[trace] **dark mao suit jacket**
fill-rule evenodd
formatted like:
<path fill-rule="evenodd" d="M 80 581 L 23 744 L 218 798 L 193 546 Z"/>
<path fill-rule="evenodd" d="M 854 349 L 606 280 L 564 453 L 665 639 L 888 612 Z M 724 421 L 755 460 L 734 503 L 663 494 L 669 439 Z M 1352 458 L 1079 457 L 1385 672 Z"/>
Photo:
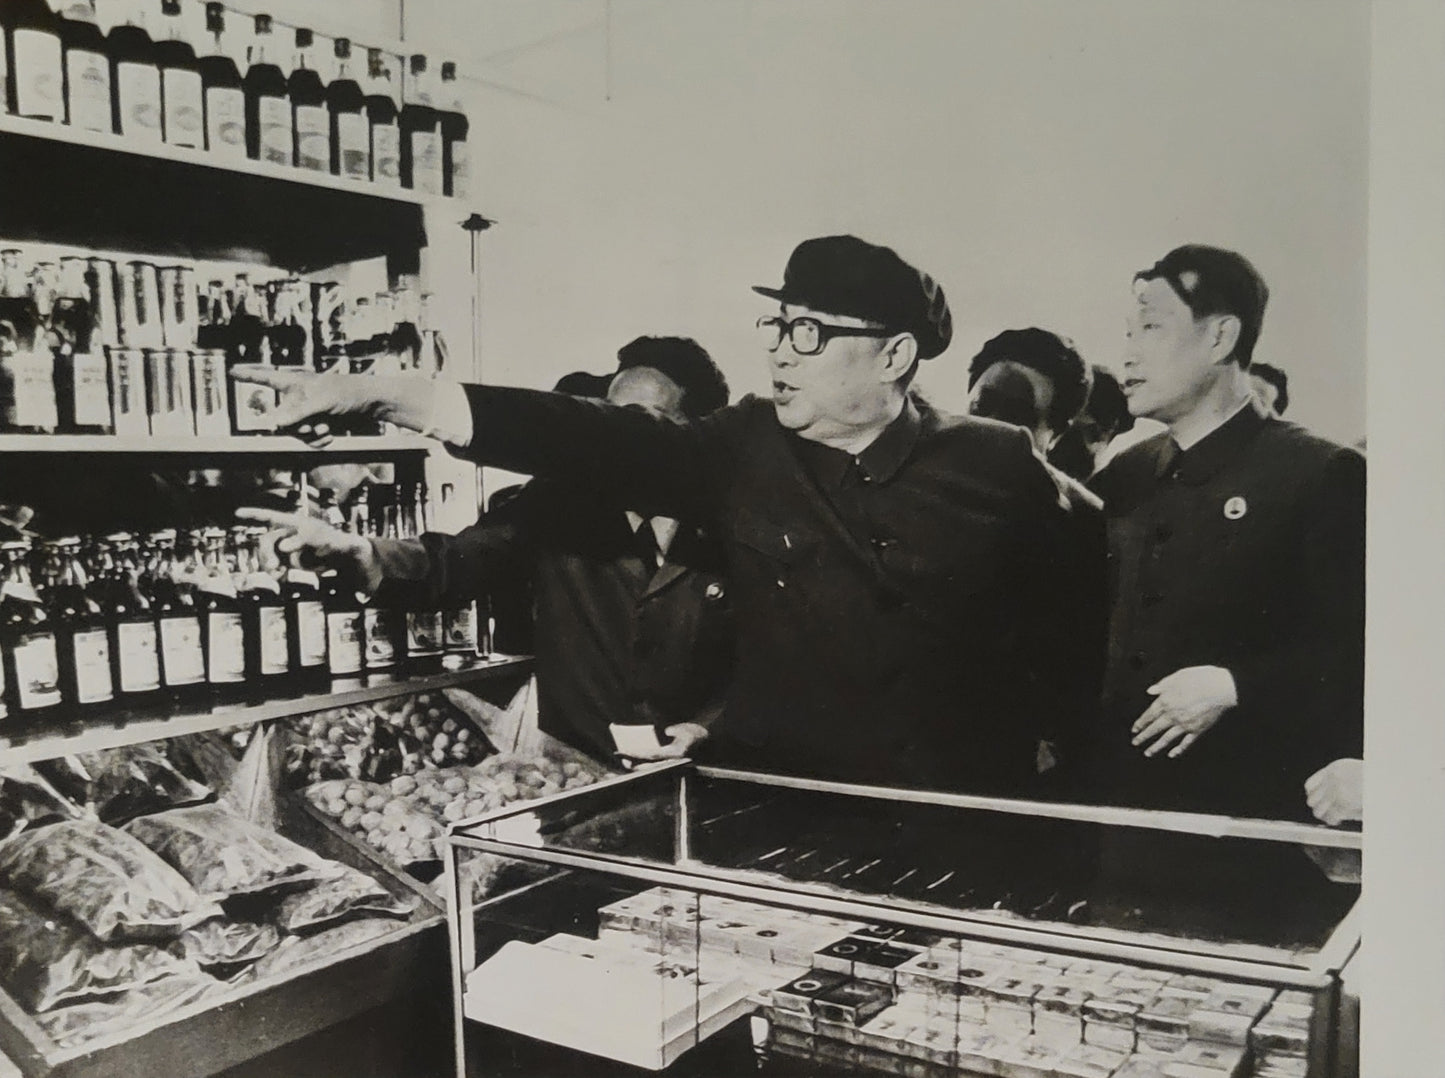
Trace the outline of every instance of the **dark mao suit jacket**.
<path fill-rule="evenodd" d="M 722 719 L 710 744 L 714 757 L 740 766 L 858 781 L 1018 793 L 1031 789 L 1038 736 L 1086 712 L 1089 676 L 1077 656 L 1096 650 L 1073 639 L 1074 614 L 1057 583 L 1069 571 L 1067 510 L 1023 432 L 1003 424 L 910 408 L 900 420 L 881 465 L 847 460 L 825 487 L 802 459 L 822 448 L 785 432 L 768 402 L 750 398 L 695 423 L 679 424 L 602 403 L 531 391 L 469 386 L 475 436 L 464 456 L 605 491 L 622 505 L 711 524 L 725 548 L 737 637 L 736 666 Z"/>
<path fill-rule="evenodd" d="M 1278 818 L 1309 817 L 1302 784 L 1314 770 L 1341 756 L 1360 756 L 1362 740 L 1365 462 L 1361 455 L 1249 407 L 1175 459 L 1166 434 L 1123 451 L 1092 483 L 1105 502 L 1110 548 L 1111 631 L 1095 786 L 1104 799 L 1141 805 Z M 1224 666 L 1236 681 L 1238 704 L 1178 759 L 1147 758 L 1129 744 L 1131 725 L 1150 703 L 1148 687 L 1180 668 L 1201 665 Z"/>
<path fill-rule="evenodd" d="M 661 566 L 643 561 L 624 511 L 615 502 L 591 493 L 534 480 L 500 507 L 455 536 L 429 532 L 418 540 L 375 540 L 385 579 L 379 600 L 398 607 L 426 608 L 485 595 L 490 589 L 527 580 L 533 598 L 535 655 L 539 700 L 539 722 L 544 730 L 604 759 L 616 752 L 608 728 L 611 723 L 665 725 L 687 721 L 709 723 L 718 715 L 732 663 L 732 635 L 720 548 L 695 527 L 681 524 Z"/>

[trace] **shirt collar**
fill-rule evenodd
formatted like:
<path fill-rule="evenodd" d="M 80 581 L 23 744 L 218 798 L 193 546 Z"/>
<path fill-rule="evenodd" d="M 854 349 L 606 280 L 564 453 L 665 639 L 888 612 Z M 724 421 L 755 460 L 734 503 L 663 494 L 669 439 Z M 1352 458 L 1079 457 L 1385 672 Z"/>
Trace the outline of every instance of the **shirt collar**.
<path fill-rule="evenodd" d="M 1238 453 L 1270 419 L 1252 397 L 1229 418 L 1186 450 L 1181 451 L 1175 456 L 1174 473 L 1181 481 L 1193 483 L 1206 481 Z"/>
<path fill-rule="evenodd" d="M 679 530 L 679 523 L 676 519 L 660 516 L 646 518 L 631 510 L 625 510 L 626 516 L 631 529 L 635 534 L 645 520 L 650 520 L 657 545 L 661 554 L 666 556 Z"/>

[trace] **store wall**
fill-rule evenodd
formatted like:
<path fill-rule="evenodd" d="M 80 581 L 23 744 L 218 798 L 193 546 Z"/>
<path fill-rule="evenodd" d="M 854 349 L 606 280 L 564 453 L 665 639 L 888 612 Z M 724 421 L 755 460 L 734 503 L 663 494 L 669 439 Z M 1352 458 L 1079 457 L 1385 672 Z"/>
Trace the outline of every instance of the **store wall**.
<path fill-rule="evenodd" d="M 1369 9 L 1356 0 L 1216 0 L 1206 5 L 1138 0 L 966 2 L 951 0 L 406 0 L 406 38 L 458 58 L 470 80 L 479 203 L 499 224 L 484 237 L 484 372 L 492 380 L 545 386 L 570 369 L 606 370 L 617 347 L 636 333 L 692 334 L 718 357 L 738 392 L 765 387 L 753 322 L 768 306 L 746 286 L 777 281 L 791 246 L 806 236 L 844 230 L 893 245 L 944 282 L 958 322 L 954 347 L 926 368 L 920 384 L 946 407 L 964 402 L 967 359 L 985 339 L 1004 327 L 1039 324 L 1073 337 L 1089 360 L 1117 365 L 1132 273 L 1181 241 L 1236 246 L 1255 261 L 1275 293 L 1257 356 L 1290 372 L 1291 416 L 1345 442 L 1362 438 Z"/>

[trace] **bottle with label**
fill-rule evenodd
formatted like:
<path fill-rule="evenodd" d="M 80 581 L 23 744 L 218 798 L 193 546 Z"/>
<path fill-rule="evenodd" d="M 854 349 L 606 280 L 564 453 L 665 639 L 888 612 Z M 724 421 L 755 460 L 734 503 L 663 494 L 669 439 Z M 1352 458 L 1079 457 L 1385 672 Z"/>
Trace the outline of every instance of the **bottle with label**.
<path fill-rule="evenodd" d="M 348 38 L 336 38 L 334 45 L 336 74 L 326 89 L 326 101 L 330 118 L 331 172 L 346 178 L 365 181 L 371 179 L 370 130 L 366 109 L 366 100 L 352 70 L 351 44 Z"/>
<path fill-rule="evenodd" d="M 36 262 L 27 275 L 16 251 L 0 252 L 0 427 L 12 433 L 53 433 L 59 423 L 55 387 L 55 359 L 51 344 L 51 322 L 59 279 L 58 267 L 52 262 Z"/>
<path fill-rule="evenodd" d="M 206 145 L 211 152 L 234 160 L 246 157 L 246 97 L 240 72 L 225 37 L 225 13 L 223 3 L 212 1 L 206 3 L 206 20 L 207 40 L 204 53 L 197 61 L 203 87 Z"/>
<path fill-rule="evenodd" d="M 449 353 L 445 340 L 436 324 L 433 297 L 431 293 L 422 293 L 420 305 L 420 347 L 417 368 L 420 373 L 429 378 L 439 378 L 446 368 Z"/>
<path fill-rule="evenodd" d="M 196 602 L 194 584 L 185 576 L 177 559 L 175 530 L 165 530 L 150 535 L 147 540 L 147 569 L 146 582 L 152 596 L 157 619 L 161 666 L 162 685 L 172 698 L 178 701 L 194 701 L 206 694 L 206 670 L 201 621 Z"/>
<path fill-rule="evenodd" d="M 292 165 L 294 158 L 293 116 L 285 77 L 276 61 L 280 50 L 272 34 L 272 18 L 265 14 L 257 14 L 254 21 L 254 36 L 250 51 L 250 63 L 243 81 L 246 101 L 247 152 L 251 158 L 275 164 Z"/>
<path fill-rule="evenodd" d="M 314 572 L 293 567 L 286 571 L 283 583 L 283 595 L 286 603 L 289 662 L 295 684 L 302 689 L 318 690 L 325 687 L 329 675 L 326 613 L 319 579 Z"/>
<path fill-rule="evenodd" d="M 223 335 L 228 369 L 238 364 L 271 364 L 271 352 L 267 337 L 267 323 L 261 313 L 264 309 L 261 296 L 253 290 L 247 275 L 238 273 L 230 307 L 230 320 Z M 239 435 L 270 433 L 269 417 L 277 402 L 276 391 L 256 384 L 232 381 L 230 399 L 232 433 Z"/>
<path fill-rule="evenodd" d="M 104 37 L 98 26 L 94 0 L 74 0 L 61 11 L 66 111 L 66 122 L 73 127 L 98 132 L 111 132 L 113 123 L 110 63 Z"/>
<path fill-rule="evenodd" d="M 367 54 L 367 74 L 365 90 L 365 106 L 370 132 L 371 178 L 379 184 L 399 187 L 401 180 L 399 111 L 397 107 L 395 90 L 385 60 L 385 54 L 379 48 L 370 48 Z"/>
<path fill-rule="evenodd" d="M 246 649 L 246 682 L 255 695 L 272 695 L 289 680 L 291 672 L 287 625 L 287 610 L 279 578 L 279 564 L 262 542 L 266 529 L 238 525 L 230 530 L 236 558 L 236 587 L 243 614 Z"/>
<path fill-rule="evenodd" d="M 357 678 L 365 668 L 366 645 L 362 604 L 353 588 L 337 573 L 323 577 L 327 632 L 328 672 L 333 679 Z"/>
<path fill-rule="evenodd" d="M 156 35 L 155 54 L 162 78 L 163 136 L 166 142 L 173 145 L 196 148 L 205 147 L 204 98 L 203 83 L 194 49 L 186 37 L 181 15 L 180 0 L 161 0 L 161 16 L 160 29 Z"/>
<path fill-rule="evenodd" d="M 202 635 L 206 661 L 206 679 L 213 692 L 224 695 L 234 694 L 245 684 L 247 647 L 242 607 L 236 588 L 235 574 L 226 557 L 226 533 L 218 528 L 207 528 L 203 532 L 191 532 L 192 549 L 199 554 L 199 563 L 194 552 L 189 564 L 196 580 L 198 610 L 202 618 Z"/>
<path fill-rule="evenodd" d="M 477 603 L 473 601 L 460 607 L 449 610 L 444 613 L 444 645 L 447 653 L 475 659 L 481 652 Z"/>
<path fill-rule="evenodd" d="M 272 284 L 268 289 L 268 326 L 265 331 L 272 365 L 279 367 L 310 368 L 310 320 L 303 310 L 304 285 L 298 279 L 290 278 Z"/>
<path fill-rule="evenodd" d="M 439 195 L 443 192 L 443 157 L 439 115 L 435 107 L 432 80 L 427 69 L 427 58 L 422 54 L 414 54 L 409 58 L 408 75 L 403 87 L 403 105 L 400 115 L 401 145 L 401 172 L 403 186 L 425 193 Z"/>
<path fill-rule="evenodd" d="M 447 61 L 441 64 L 441 83 L 439 106 L 443 153 L 443 170 L 444 194 L 458 198 L 465 197 L 469 192 L 470 169 L 467 145 L 469 122 L 463 107 L 461 91 L 455 62 Z"/>
<path fill-rule="evenodd" d="M 406 615 L 407 635 L 407 666 L 410 671 L 420 673 L 434 672 L 441 668 L 445 649 L 444 638 L 444 619 L 441 609 L 407 611 Z M 400 484 L 396 486 L 394 495 L 399 508 L 399 526 L 402 538 L 418 538 L 426 529 L 426 517 L 425 484 L 413 484 L 410 499 L 405 492 L 406 488 Z"/>
<path fill-rule="evenodd" d="M 331 115 L 328 106 L 325 87 L 318 73 L 314 53 L 314 35 L 309 28 L 297 28 L 295 32 L 295 49 L 292 68 L 287 85 L 294 112 L 295 148 L 294 159 L 298 167 L 312 171 L 330 172 L 332 156 Z"/>
<path fill-rule="evenodd" d="M 6 97 L 9 110 L 22 117 L 59 122 L 65 119 L 64 88 L 64 68 L 62 56 L 62 22 L 45 0 L 5 0 L 3 12 L 0 16 L 9 32 L 5 37 L 6 61 Z"/>
<path fill-rule="evenodd" d="M 90 268 L 86 258 L 72 256 L 61 259 L 56 302 L 51 319 L 58 420 L 58 430 L 64 433 L 104 434 L 114 432 L 110 398 L 108 362 L 104 349 L 96 346 L 93 338 L 95 321 L 92 311 L 87 277 Z"/>
<path fill-rule="evenodd" d="M 99 598 L 109 620 L 112 676 L 121 704 L 138 705 L 152 701 L 160 694 L 160 659 L 156 617 L 152 601 L 143 586 L 137 543 L 131 534 L 122 532 L 106 536 L 100 547 L 101 592 Z"/>
<path fill-rule="evenodd" d="M 124 4 L 122 21 L 112 27 L 107 38 L 112 70 L 114 130 L 124 136 L 146 142 L 163 142 L 163 126 L 161 76 L 154 43 L 146 28 L 147 23 L 145 10 L 139 2 Z"/>
<path fill-rule="evenodd" d="M 421 300 L 415 275 L 399 275 L 397 288 L 394 293 L 394 322 L 388 346 L 397 357 L 401 371 L 411 372 L 418 369 L 422 347 L 419 325 L 421 321 L 420 304 Z"/>
<path fill-rule="evenodd" d="M 62 709 L 58 654 L 55 638 L 44 603 L 32 583 L 28 563 L 31 551 L 28 541 L 18 540 L 0 543 L 0 654 L 3 658 L 5 702 L 9 720 L 44 721 L 58 716 Z"/>
<path fill-rule="evenodd" d="M 45 603 L 56 642 L 62 698 L 69 709 L 87 710 L 111 704 L 115 696 L 109 645 L 109 632 L 99 604 L 90 593 L 90 583 L 79 561 L 80 539 L 62 538 L 45 543 L 46 569 Z"/>

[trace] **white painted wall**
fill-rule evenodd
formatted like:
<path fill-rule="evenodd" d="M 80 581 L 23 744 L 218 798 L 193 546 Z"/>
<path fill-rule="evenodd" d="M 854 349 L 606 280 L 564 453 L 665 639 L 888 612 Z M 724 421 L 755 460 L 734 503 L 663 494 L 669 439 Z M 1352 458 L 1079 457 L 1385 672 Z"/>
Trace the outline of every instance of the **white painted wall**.
<path fill-rule="evenodd" d="M 572 368 L 606 369 L 618 345 L 640 332 L 693 334 L 717 356 L 738 391 L 762 388 L 753 322 L 767 305 L 746 286 L 777 281 L 790 248 L 806 236 L 846 230 L 892 245 L 942 280 L 957 313 L 954 348 L 926 369 L 921 383 L 948 407 L 963 403 L 967 359 L 985 338 L 1005 327 L 1038 323 L 1072 336 L 1092 361 L 1117 362 L 1130 275 L 1181 241 L 1213 242 L 1245 250 L 1270 281 L 1274 296 L 1258 355 L 1291 372 L 1294 417 L 1344 441 L 1362 436 L 1368 32 L 1368 6 L 1354 0 L 1214 0 L 1210 4 L 1118 0 L 612 0 L 610 53 L 604 0 L 406 0 L 407 39 L 457 57 L 474 85 L 472 114 L 481 208 L 501 222 L 486 238 L 484 356 L 491 379 L 543 386 Z"/>

